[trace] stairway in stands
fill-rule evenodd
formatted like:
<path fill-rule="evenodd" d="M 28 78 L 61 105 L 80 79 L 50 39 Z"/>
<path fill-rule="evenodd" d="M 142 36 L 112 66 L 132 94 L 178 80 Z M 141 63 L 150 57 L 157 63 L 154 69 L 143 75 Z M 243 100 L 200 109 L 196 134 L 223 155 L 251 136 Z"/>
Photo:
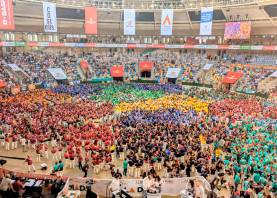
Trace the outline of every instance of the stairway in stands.
<path fill-rule="evenodd" d="M 24 70 L 18 71 L 14 71 L 11 67 L 7 66 L 4 67 L 4 68 L 6 72 L 7 72 L 11 79 L 13 79 L 15 83 L 22 84 L 31 78 L 29 76 L 26 72 L 22 71 Z"/>
<path fill-rule="evenodd" d="M 277 88 L 277 78 L 269 77 L 266 78 L 259 83 L 258 88 L 258 92 L 266 93 L 273 89 Z"/>

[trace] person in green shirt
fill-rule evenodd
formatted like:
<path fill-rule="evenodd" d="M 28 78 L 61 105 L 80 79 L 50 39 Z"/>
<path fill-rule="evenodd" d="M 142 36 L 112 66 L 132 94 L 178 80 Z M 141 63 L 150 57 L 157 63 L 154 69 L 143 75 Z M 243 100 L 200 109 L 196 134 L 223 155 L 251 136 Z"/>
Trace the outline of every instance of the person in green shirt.
<path fill-rule="evenodd" d="M 123 175 L 126 176 L 127 176 L 128 164 L 128 163 L 127 159 L 124 159 L 123 164 Z"/>
<path fill-rule="evenodd" d="M 257 172 L 255 172 L 253 176 L 253 178 L 255 183 L 259 183 L 260 181 L 260 174 Z"/>
<path fill-rule="evenodd" d="M 239 186 L 237 185 L 240 184 L 241 177 L 240 179 L 240 177 L 237 173 L 234 178 L 235 186 Z"/>
<path fill-rule="evenodd" d="M 54 172 L 58 172 L 59 170 L 59 166 L 58 162 L 55 162 L 55 164 L 53 168 Z"/>
<path fill-rule="evenodd" d="M 63 171 L 64 165 L 64 164 L 60 159 L 58 166 L 59 164 L 59 171 Z"/>

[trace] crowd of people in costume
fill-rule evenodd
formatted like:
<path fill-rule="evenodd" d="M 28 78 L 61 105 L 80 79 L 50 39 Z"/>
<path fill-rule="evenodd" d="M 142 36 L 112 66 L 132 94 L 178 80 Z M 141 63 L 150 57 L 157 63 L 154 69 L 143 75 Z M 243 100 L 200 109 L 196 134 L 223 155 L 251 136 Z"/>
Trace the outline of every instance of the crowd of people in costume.
<path fill-rule="evenodd" d="M 265 105 L 267 101 L 259 98 L 237 94 L 224 94 L 216 91 L 196 88 L 184 89 L 176 85 L 110 84 L 85 84 L 81 85 L 62 85 L 50 90 L 38 90 L 21 93 L 15 96 L 5 96 L 0 99 L 0 121 L 3 149 L 9 150 L 14 149 L 17 153 L 19 148 L 35 154 L 35 161 L 49 162 L 54 161 L 53 175 L 59 171 L 60 163 L 64 163 L 64 169 L 70 168 L 74 170 L 79 168 L 87 174 L 88 170 L 93 170 L 92 176 L 111 170 L 112 176 L 119 175 L 123 172 L 125 177 L 140 178 L 154 171 L 161 177 L 187 177 L 201 175 L 209 181 L 213 190 L 218 191 L 226 189 L 233 194 L 240 192 L 247 196 L 254 194 L 260 197 L 275 197 L 277 192 L 276 177 L 276 147 L 277 143 L 276 134 L 277 129 L 276 104 L 272 106 Z"/>

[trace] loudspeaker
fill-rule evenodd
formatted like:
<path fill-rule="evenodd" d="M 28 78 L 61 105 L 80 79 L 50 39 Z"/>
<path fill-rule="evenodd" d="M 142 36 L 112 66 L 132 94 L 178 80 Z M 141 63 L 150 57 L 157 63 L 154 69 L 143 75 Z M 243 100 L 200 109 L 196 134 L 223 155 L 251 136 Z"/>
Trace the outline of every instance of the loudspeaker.
<path fill-rule="evenodd" d="M 2 159 L 0 159 L 0 165 L 2 166 L 7 163 L 7 161 Z"/>
<path fill-rule="evenodd" d="M 88 189 L 86 193 L 86 198 L 97 198 L 97 194 L 91 191 L 91 189 Z"/>

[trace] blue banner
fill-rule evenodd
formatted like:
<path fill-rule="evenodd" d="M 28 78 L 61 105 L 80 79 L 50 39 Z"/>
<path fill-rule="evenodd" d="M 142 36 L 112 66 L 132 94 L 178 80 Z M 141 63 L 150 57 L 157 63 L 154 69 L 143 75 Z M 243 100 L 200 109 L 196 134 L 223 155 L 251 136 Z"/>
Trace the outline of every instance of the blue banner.
<path fill-rule="evenodd" d="M 205 8 L 201 8 L 201 16 L 200 31 L 200 35 L 211 35 L 212 33 L 212 28 L 213 12 L 213 7 L 209 7 Z"/>

